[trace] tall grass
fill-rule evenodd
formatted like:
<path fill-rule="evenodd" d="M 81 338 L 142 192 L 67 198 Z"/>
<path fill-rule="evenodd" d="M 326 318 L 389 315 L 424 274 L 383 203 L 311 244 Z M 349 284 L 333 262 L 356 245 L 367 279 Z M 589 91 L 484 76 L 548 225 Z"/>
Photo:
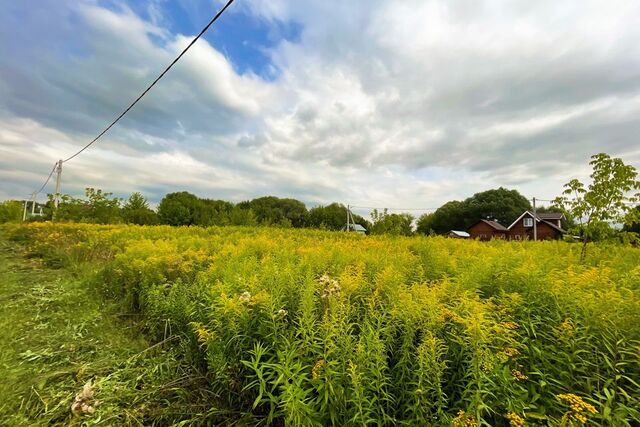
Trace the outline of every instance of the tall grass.
<path fill-rule="evenodd" d="M 206 371 L 208 387 L 231 410 L 251 414 L 253 422 L 299 426 L 346 425 L 514 425 L 581 425 L 583 421 L 598 425 L 632 426 L 640 424 L 640 250 L 616 245 L 596 246 L 585 263 L 579 264 L 580 247 L 562 242 L 481 242 L 426 238 L 367 237 L 322 231 L 257 228 L 188 228 L 34 224 L 8 229 L 11 234 L 52 265 L 96 270 L 92 278 L 106 294 L 122 300 L 145 316 L 149 332 L 159 340 L 173 333 L 187 343 L 186 357 Z"/>

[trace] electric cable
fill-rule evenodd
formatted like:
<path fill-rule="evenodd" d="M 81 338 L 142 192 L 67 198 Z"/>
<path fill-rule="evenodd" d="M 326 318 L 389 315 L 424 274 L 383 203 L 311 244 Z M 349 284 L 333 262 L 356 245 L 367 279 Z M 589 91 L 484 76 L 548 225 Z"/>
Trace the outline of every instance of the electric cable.
<path fill-rule="evenodd" d="M 186 47 L 142 93 L 110 124 L 99 134 L 95 138 L 74 154 L 63 160 L 63 163 L 69 161 L 77 156 L 96 142 L 118 122 L 122 118 L 154 87 L 158 82 L 182 57 L 201 37 L 217 20 L 234 1 L 235 0 L 229 0 L 225 5 L 208 23 L 200 32 Z"/>

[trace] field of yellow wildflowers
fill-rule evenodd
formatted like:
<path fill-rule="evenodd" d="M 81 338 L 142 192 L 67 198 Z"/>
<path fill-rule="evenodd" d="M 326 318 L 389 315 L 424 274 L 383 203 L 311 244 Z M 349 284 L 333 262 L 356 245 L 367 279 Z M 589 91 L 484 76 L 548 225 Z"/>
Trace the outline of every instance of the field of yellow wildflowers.
<path fill-rule="evenodd" d="M 6 226 L 7 233 L 49 264 L 82 272 L 108 296 L 122 301 L 131 309 L 143 314 L 150 336 L 160 341 L 171 334 L 187 344 L 184 356 L 204 373 L 213 396 L 210 420 L 220 423 L 241 418 L 246 425 L 324 426 L 400 425 L 471 426 L 575 425 L 640 426 L 640 249 L 614 245 L 594 246 L 585 263 L 580 263 L 580 246 L 559 242 L 482 242 L 427 238 L 368 237 L 334 232 L 261 228 L 190 228 L 76 225 L 34 223 L 24 226 Z"/>

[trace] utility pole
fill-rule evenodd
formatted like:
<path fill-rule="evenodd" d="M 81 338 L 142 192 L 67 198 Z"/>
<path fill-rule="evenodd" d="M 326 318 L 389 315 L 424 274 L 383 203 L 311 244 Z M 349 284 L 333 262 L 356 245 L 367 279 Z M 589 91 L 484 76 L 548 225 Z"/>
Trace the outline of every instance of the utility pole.
<path fill-rule="evenodd" d="M 35 213 L 36 197 L 36 196 L 36 192 L 32 193 L 32 200 L 31 213 L 32 217 Z"/>
<path fill-rule="evenodd" d="M 61 178 L 62 170 L 62 166 L 63 160 L 59 160 L 56 169 L 57 174 L 56 179 L 56 186 L 55 191 L 54 206 L 57 211 L 57 209 L 59 204 L 60 194 Z"/>
<path fill-rule="evenodd" d="M 24 222 L 26 220 L 27 208 L 28 199 L 25 199 L 23 212 L 23 216 L 22 221 Z"/>
<path fill-rule="evenodd" d="M 534 217 L 533 222 L 533 227 L 534 241 L 537 241 L 537 218 L 536 203 L 536 199 L 534 196 L 532 200 L 533 202 L 533 213 Z"/>
<path fill-rule="evenodd" d="M 350 205 L 347 205 L 347 216 L 346 231 L 349 232 L 350 230 L 350 214 L 349 216 L 350 210 Z"/>

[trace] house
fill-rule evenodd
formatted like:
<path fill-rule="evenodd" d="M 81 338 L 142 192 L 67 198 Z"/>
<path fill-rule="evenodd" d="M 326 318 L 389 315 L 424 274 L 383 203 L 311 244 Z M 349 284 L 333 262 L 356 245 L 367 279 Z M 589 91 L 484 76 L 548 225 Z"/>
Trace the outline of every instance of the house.
<path fill-rule="evenodd" d="M 561 227 L 561 222 L 564 217 L 562 213 L 552 213 L 538 214 L 536 219 L 531 212 L 526 211 L 516 219 L 508 228 L 508 238 L 511 240 L 533 240 L 534 236 L 533 225 L 536 220 L 536 228 L 537 240 L 551 240 L 561 238 L 566 232 Z"/>
<path fill-rule="evenodd" d="M 508 233 L 508 229 L 503 226 L 496 221 L 492 220 L 481 219 L 469 228 L 468 232 L 471 238 L 480 240 L 505 239 Z"/>
<path fill-rule="evenodd" d="M 550 213 L 538 213 L 537 215 L 539 219 L 550 222 L 556 225 L 557 227 L 562 228 L 562 221 L 567 219 L 563 213 L 552 212 Z"/>
<path fill-rule="evenodd" d="M 451 238 L 466 239 L 470 237 L 470 234 L 464 231 L 452 230 L 445 236 Z"/>
<path fill-rule="evenodd" d="M 348 224 L 349 228 L 348 231 L 354 231 L 357 233 L 362 234 L 366 234 L 366 230 L 367 231 L 364 227 L 359 224 L 350 223 Z M 347 226 L 346 224 L 342 227 L 341 231 L 343 231 L 347 230 Z"/>
<path fill-rule="evenodd" d="M 550 213 L 538 214 L 535 218 L 531 212 L 525 211 L 508 227 L 505 227 L 496 221 L 486 220 L 480 220 L 469 228 L 469 233 L 472 238 L 482 240 L 500 239 L 519 240 L 533 240 L 534 236 L 533 227 L 535 219 L 536 227 L 537 240 L 551 240 L 561 238 L 566 232 L 561 227 L 562 220 L 566 218 L 560 213 Z"/>

